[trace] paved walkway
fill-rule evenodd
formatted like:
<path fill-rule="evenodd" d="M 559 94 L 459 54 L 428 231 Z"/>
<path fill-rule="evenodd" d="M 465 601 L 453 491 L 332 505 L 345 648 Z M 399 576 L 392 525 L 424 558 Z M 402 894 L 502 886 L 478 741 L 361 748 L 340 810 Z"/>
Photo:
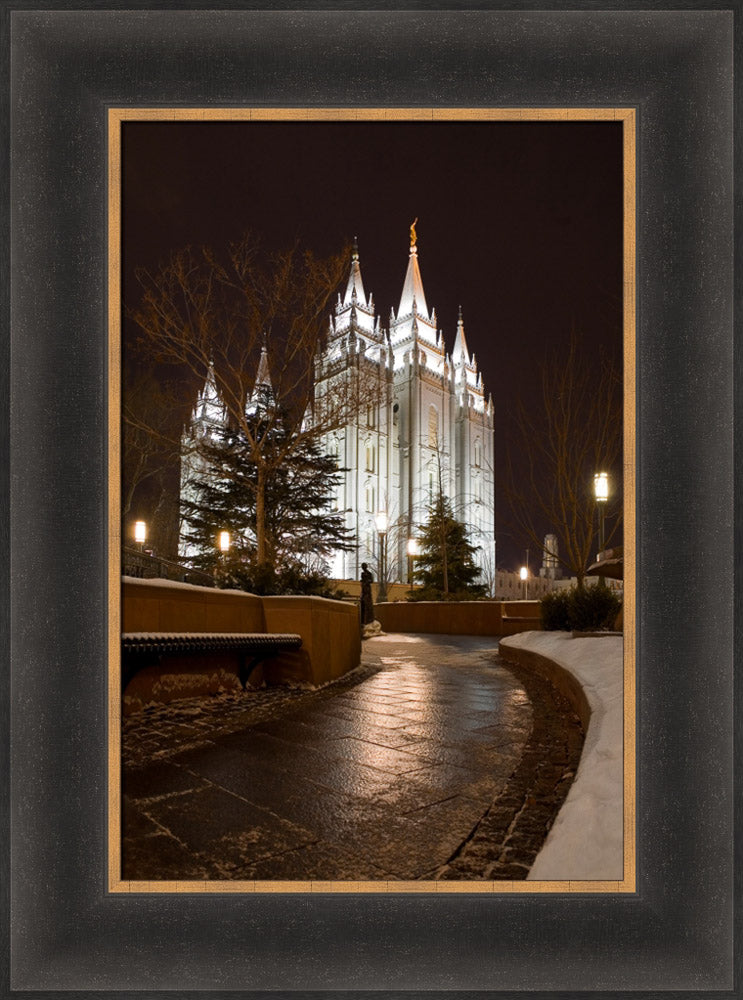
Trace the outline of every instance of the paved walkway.
<path fill-rule="evenodd" d="M 365 678 L 260 704 L 262 696 L 243 695 L 224 713 L 216 703 L 201 702 L 167 715 L 137 717 L 124 730 L 123 878 L 130 879 L 362 880 L 524 878 L 568 789 L 580 752 L 583 733 L 568 707 L 547 683 L 503 666 L 492 638 L 390 635 L 364 642 Z"/>

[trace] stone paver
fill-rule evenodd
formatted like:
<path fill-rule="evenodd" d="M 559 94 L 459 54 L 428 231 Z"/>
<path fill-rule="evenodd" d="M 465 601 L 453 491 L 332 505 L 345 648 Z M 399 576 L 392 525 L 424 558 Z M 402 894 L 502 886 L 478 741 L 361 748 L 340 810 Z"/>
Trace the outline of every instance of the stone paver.
<path fill-rule="evenodd" d="M 123 736 L 123 878 L 128 879 L 371 880 L 524 878 L 569 787 L 583 744 L 579 722 L 549 684 L 501 663 L 494 640 L 486 638 L 388 635 L 364 643 L 365 666 L 352 677 L 320 691 L 272 691 L 191 702 L 135 716 L 125 722 Z"/>

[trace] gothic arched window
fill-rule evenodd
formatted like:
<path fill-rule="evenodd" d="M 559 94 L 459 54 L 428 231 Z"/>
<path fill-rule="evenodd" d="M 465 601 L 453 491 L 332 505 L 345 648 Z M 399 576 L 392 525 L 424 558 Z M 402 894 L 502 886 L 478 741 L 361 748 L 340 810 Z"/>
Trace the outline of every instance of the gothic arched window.
<path fill-rule="evenodd" d="M 437 448 L 439 443 L 439 426 L 438 411 L 435 405 L 430 405 L 428 419 L 428 446 L 432 448 Z"/>

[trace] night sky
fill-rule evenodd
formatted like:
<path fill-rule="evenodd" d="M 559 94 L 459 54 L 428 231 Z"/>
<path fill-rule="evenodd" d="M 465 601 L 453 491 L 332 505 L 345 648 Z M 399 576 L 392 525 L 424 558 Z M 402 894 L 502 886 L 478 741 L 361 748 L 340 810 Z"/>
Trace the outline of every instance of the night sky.
<path fill-rule="evenodd" d="M 282 248 L 298 238 L 319 254 L 333 253 L 357 236 L 366 294 L 373 293 L 378 313 L 386 326 L 391 305 L 397 309 L 407 266 L 410 224 L 417 217 L 418 254 L 428 307 L 434 307 L 449 350 L 453 347 L 458 305 L 462 305 L 466 336 L 496 406 L 497 563 L 504 568 L 517 567 L 529 542 L 511 529 L 506 503 L 498 486 L 498 463 L 513 438 L 510 416 L 516 399 L 536 400 L 539 362 L 551 349 L 563 350 L 573 326 L 593 359 L 603 346 L 621 367 L 622 323 L 622 124 L 610 122 L 291 122 L 128 122 L 124 124 L 123 201 L 124 299 L 131 306 L 138 298 L 134 267 L 152 268 L 182 246 L 223 245 L 250 230 L 260 234 L 269 248 Z M 125 325 L 125 341 L 133 332 Z"/>

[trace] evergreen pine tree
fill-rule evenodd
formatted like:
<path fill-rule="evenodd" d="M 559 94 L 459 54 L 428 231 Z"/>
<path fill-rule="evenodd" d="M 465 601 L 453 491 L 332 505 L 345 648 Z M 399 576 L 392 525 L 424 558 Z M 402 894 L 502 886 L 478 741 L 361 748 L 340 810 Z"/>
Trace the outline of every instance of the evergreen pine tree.
<path fill-rule="evenodd" d="M 198 552 L 190 560 L 195 567 L 214 573 L 222 585 L 238 586 L 258 593 L 323 592 L 326 575 L 322 563 L 336 549 L 347 551 L 353 547 L 341 514 L 330 509 L 340 477 L 336 458 L 323 454 L 315 440 L 309 438 L 287 449 L 288 425 L 273 414 L 268 421 L 258 408 L 251 418 L 253 436 L 261 441 L 263 457 L 272 450 L 287 453 L 265 485 L 265 528 L 268 559 L 259 565 L 256 556 L 256 504 L 258 471 L 256 462 L 251 459 L 251 442 L 239 431 L 221 427 L 200 442 L 198 469 L 189 482 L 190 499 L 181 501 L 185 538 Z M 230 550 L 224 555 L 217 548 L 218 534 L 226 529 L 230 534 Z"/>
<path fill-rule="evenodd" d="M 410 600 L 458 600 L 475 599 L 486 595 L 486 585 L 475 582 L 481 572 L 472 559 L 478 548 L 469 542 L 465 525 L 454 517 L 450 500 L 440 491 L 429 509 L 429 517 L 427 523 L 419 528 L 420 555 L 416 558 L 413 579 L 423 586 L 409 595 Z"/>

